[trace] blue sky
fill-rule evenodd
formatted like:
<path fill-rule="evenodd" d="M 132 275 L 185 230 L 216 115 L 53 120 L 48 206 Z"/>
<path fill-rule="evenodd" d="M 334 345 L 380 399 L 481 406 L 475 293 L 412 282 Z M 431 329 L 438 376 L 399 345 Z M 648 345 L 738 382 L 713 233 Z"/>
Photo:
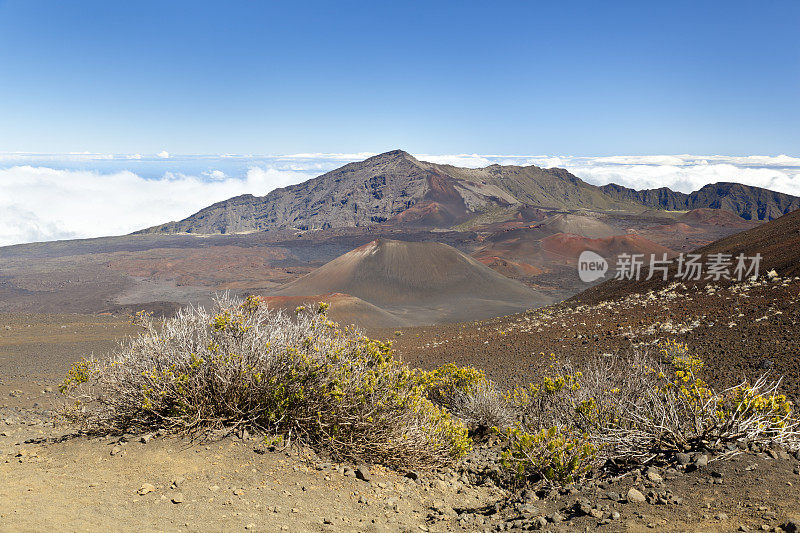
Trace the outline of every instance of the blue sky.
<path fill-rule="evenodd" d="M 0 0 L 0 152 L 71 152 L 223 154 L 289 154 L 301 152 L 378 152 L 399 147 L 415 153 L 571 154 L 587 156 L 685 153 L 799 155 L 800 137 L 800 2 L 344 2 L 127 2 Z"/>

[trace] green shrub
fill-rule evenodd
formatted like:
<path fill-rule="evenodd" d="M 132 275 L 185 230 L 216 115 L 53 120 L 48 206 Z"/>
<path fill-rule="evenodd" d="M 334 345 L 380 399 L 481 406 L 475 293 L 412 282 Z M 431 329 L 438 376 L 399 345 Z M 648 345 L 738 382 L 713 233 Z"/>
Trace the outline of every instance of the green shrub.
<path fill-rule="evenodd" d="M 518 423 L 514 426 L 506 429 L 504 435 L 507 440 L 507 445 L 501 456 L 501 463 L 512 475 L 516 485 L 525 485 L 531 482 L 542 481 L 555 484 L 572 483 L 590 472 L 598 451 L 587 434 L 577 434 L 569 430 L 554 427 L 531 432 Z"/>

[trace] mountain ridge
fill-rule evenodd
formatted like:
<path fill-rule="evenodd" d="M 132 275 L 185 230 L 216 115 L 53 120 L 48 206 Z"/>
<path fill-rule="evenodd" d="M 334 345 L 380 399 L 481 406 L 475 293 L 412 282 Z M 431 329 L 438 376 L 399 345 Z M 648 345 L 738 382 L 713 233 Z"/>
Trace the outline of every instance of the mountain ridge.
<path fill-rule="evenodd" d="M 648 207 L 669 210 L 692 210 L 700 208 L 724 209 L 735 213 L 746 220 L 772 220 L 800 208 L 800 198 L 763 188 L 732 182 L 718 182 L 711 184 L 707 184 L 698 190 L 688 194 L 672 190 L 666 187 L 638 190 L 621 186 L 613 183 L 599 187 L 607 194 L 615 198 L 636 201 Z"/>
<path fill-rule="evenodd" d="M 403 150 L 394 150 L 362 160 L 350 163 L 304 182 L 276 189 L 263 196 L 245 194 L 215 203 L 184 219 L 141 230 L 135 233 L 166 233 L 223 234 L 286 229 L 303 231 L 347 227 L 359 227 L 384 224 L 448 228 L 484 213 L 496 210 L 513 212 L 530 207 L 560 210 L 579 209 L 635 213 L 645 208 L 688 210 L 700 207 L 713 207 L 727 209 L 746 219 L 770 220 L 800 207 L 800 198 L 760 188 L 731 183 L 708 185 L 688 195 L 665 188 L 639 191 L 612 184 L 600 187 L 585 182 L 565 169 L 496 164 L 481 168 L 465 168 L 421 161 Z"/>

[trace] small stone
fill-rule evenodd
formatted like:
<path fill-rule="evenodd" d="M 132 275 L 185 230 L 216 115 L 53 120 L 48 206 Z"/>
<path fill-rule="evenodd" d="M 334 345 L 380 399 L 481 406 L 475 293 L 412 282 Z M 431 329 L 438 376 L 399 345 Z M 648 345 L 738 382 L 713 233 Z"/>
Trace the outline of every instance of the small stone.
<path fill-rule="evenodd" d="M 214 485 L 208 488 L 212 492 L 216 492 L 220 490 L 220 488 L 218 485 Z"/>
<path fill-rule="evenodd" d="M 610 518 L 613 520 L 619 520 L 621 516 L 619 512 L 617 511 L 612 511 Z"/>
<path fill-rule="evenodd" d="M 680 465 L 687 465 L 691 462 L 691 458 L 689 454 L 683 453 L 676 453 L 675 456 L 676 462 Z"/>
<path fill-rule="evenodd" d="M 642 503 L 646 501 L 644 494 L 635 488 L 630 488 L 626 495 L 626 497 L 628 502 Z"/>
<path fill-rule="evenodd" d="M 719 521 L 723 521 L 728 520 L 728 518 L 727 514 L 723 513 L 717 513 L 714 518 Z"/>
<path fill-rule="evenodd" d="M 391 497 L 386 500 L 386 505 L 390 510 L 397 511 L 398 509 L 398 503 L 399 501 L 397 497 Z"/>
<path fill-rule="evenodd" d="M 179 493 L 174 494 L 171 499 L 172 504 L 180 504 L 184 502 L 184 498 L 183 494 L 179 492 Z"/>
<path fill-rule="evenodd" d="M 575 506 L 575 510 L 577 514 L 581 516 L 590 515 L 593 509 L 591 505 L 588 501 L 578 501 Z"/>
<path fill-rule="evenodd" d="M 442 480 L 434 480 L 433 485 L 435 487 L 439 490 L 442 491 L 447 491 L 449 487 L 448 483 Z"/>
<path fill-rule="evenodd" d="M 368 467 L 364 465 L 358 465 L 355 471 L 356 478 L 366 482 L 369 482 L 371 478 L 370 473 Z"/>
<path fill-rule="evenodd" d="M 253 530 L 257 527 L 256 526 L 254 523 L 250 523 L 246 525 L 245 524 L 245 529 L 248 530 Z"/>
<path fill-rule="evenodd" d="M 153 437 L 153 435 L 151 434 L 147 434 L 140 437 L 140 442 L 143 444 L 147 444 Z"/>
<path fill-rule="evenodd" d="M 652 467 L 647 469 L 646 478 L 650 481 L 655 483 L 659 483 L 663 482 L 663 479 L 656 469 Z"/>
<path fill-rule="evenodd" d="M 137 493 L 141 496 L 145 495 L 154 491 L 155 491 L 155 487 L 152 484 L 148 483 L 144 483 L 137 491 Z"/>
<path fill-rule="evenodd" d="M 414 471 L 410 471 L 405 474 L 405 477 L 412 480 L 413 481 L 417 481 L 419 478 L 419 474 Z"/>
<path fill-rule="evenodd" d="M 233 490 L 233 494 L 237 496 L 240 496 L 244 494 L 244 490 L 238 488 Z"/>
<path fill-rule="evenodd" d="M 700 468 L 704 467 L 708 465 L 709 457 L 705 454 L 700 454 L 695 458 L 694 463 L 693 463 L 695 467 Z"/>
<path fill-rule="evenodd" d="M 530 504 L 524 504 L 519 507 L 519 513 L 529 518 L 540 514 L 539 508 L 534 505 Z"/>

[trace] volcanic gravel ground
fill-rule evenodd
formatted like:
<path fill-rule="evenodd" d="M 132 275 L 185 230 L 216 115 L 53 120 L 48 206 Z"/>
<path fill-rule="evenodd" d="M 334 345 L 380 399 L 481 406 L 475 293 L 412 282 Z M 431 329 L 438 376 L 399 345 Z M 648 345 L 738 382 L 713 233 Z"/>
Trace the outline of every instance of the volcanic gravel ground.
<path fill-rule="evenodd" d="M 554 354 L 561 360 L 577 363 L 609 353 L 617 353 L 633 349 L 657 350 L 657 343 L 669 339 L 685 342 L 695 354 L 706 362 L 706 377 L 721 385 L 733 385 L 748 377 L 752 378 L 767 370 L 776 378 L 783 376 L 783 388 L 797 404 L 800 394 L 800 277 L 750 281 L 724 286 L 687 287 L 676 283 L 657 291 L 627 296 L 619 300 L 586 305 L 569 302 L 520 314 L 479 322 L 402 329 L 396 332 L 376 331 L 370 333 L 392 338 L 398 355 L 410 364 L 428 368 L 449 362 L 481 368 L 500 385 L 509 387 L 525 384 L 550 361 L 541 354 Z"/>

